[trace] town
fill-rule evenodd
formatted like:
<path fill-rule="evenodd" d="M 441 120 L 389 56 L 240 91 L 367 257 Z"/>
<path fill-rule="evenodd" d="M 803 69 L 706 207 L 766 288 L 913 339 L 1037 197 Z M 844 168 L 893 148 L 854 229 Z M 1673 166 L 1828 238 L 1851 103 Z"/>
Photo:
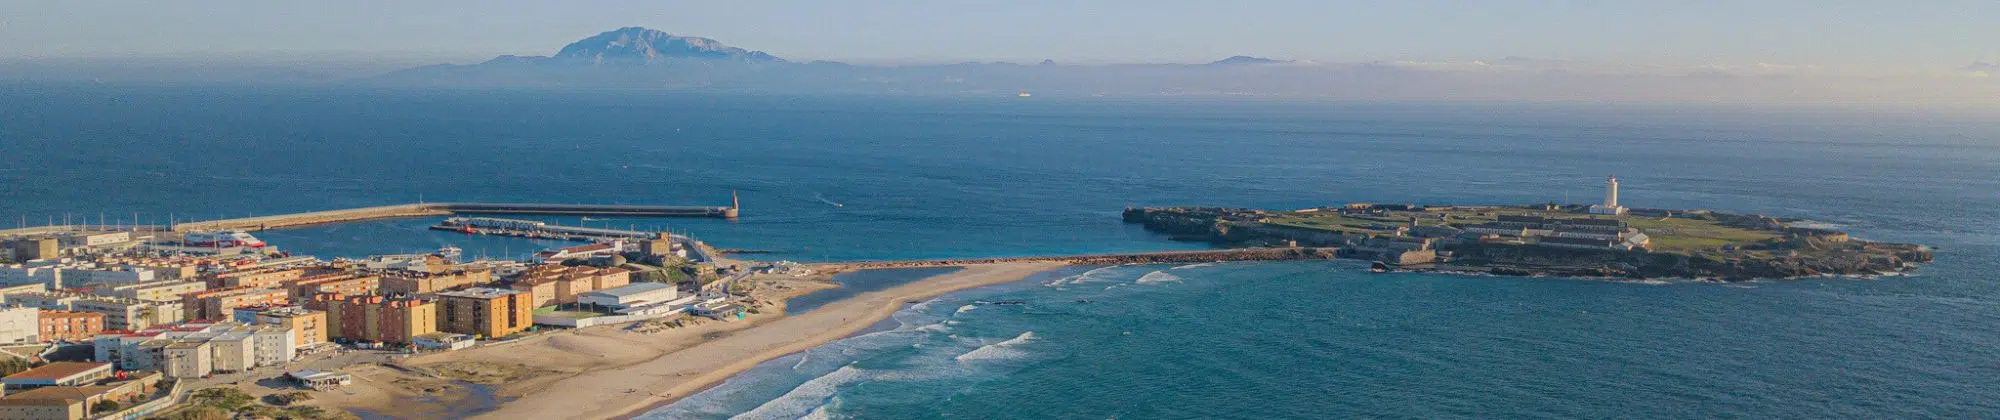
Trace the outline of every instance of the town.
<path fill-rule="evenodd" d="M 138 418 L 219 406 L 229 412 L 293 418 L 343 417 L 347 412 L 291 403 L 353 382 L 341 368 L 363 361 L 465 349 L 558 330 L 650 321 L 668 328 L 688 317 L 730 322 L 757 308 L 732 280 L 750 274 L 751 268 L 717 263 L 717 252 L 697 240 L 665 232 L 587 231 L 589 244 L 543 251 L 524 261 L 492 260 L 461 261 L 461 251 L 448 247 L 433 253 L 326 259 L 291 255 L 240 230 L 190 231 L 132 226 L 60 226 L 0 232 L 0 367 L 5 388 L 0 395 L 0 419 Z M 766 264 L 758 272 L 805 273 L 794 264 Z M 480 218 L 479 223 L 542 227 L 538 222 Z M 520 236 L 533 229 L 508 230 Z"/>

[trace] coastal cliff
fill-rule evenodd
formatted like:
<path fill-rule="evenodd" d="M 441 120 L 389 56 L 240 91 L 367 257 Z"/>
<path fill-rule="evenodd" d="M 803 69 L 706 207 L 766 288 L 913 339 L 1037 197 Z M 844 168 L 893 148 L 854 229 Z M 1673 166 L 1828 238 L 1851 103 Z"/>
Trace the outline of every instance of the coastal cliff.
<path fill-rule="evenodd" d="M 1732 281 L 1838 275 L 1877 275 L 1909 271 L 1933 259 L 1930 248 L 1922 245 L 1851 240 L 1845 232 L 1794 226 L 1778 219 L 1763 216 L 1693 211 L 1644 210 L 1633 216 L 1580 215 L 1572 209 L 1544 206 L 1435 207 L 1355 204 L 1341 209 L 1325 208 L 1281 212 L 1247 209 L 1184 207 L 1126 209 L 1122 219 L 1178 240 L 1206 242 L 1229 247 L 1298 247 L 1337 248 L 1341 257 L 1378 261 L 1384 270 L 1474 272 L 1507 275 L 1539 275 L 1634 278 L 1687 278 Z"/>

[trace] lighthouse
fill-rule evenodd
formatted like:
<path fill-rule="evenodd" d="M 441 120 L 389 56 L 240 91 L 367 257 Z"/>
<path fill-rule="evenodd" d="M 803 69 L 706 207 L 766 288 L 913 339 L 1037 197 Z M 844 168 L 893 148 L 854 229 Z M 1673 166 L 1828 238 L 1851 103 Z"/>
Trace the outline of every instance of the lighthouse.
<path fill-rule="evenodd" d="M 1608 215 L 1622 215 L 1626 213 L 1627 209 L 1619 204 L 1619 182 L 1615 175 L 1607 177 L 1607 180 L 1604 200 L 1602 204 L 1594 205 L 1589 208 L 1589 213 L 1593 214 Z"/>

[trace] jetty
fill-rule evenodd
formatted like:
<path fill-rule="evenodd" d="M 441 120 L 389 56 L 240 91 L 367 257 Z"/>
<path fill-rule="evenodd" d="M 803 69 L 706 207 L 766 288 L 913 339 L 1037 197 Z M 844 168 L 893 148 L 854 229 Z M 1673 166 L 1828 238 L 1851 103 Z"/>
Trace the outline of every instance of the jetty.
<path fill-rule="evenodd" d="M 225 230 L 259 230 L 385 219 L 463 215 L 577 215 L 655 217 L 703 217 L 736 219 L 741 211 L 736 205 L 724 206 L 603 205 L 585 204 L 505 203 L 465 202 L 461 203 L 419 203 L 297 213 L 204 221 L 179 222 L 171 226 L 171 231 L 180 232 Z"/>

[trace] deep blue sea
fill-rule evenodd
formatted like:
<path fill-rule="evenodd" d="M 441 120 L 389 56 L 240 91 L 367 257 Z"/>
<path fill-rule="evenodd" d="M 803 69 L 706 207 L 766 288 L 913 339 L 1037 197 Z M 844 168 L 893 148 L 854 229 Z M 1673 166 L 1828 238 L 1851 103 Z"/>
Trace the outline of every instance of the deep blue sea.
<path fill-rule="evenodd" d="M 207 218 L 421 201 L 512 201 L 717 205 L 742 192 L 743 219 L 626 219 L 587 223 L 682 230 L 722 247 L 774 251 L 757 257 L 806 261 L 1055 254 L 1196 248 L 1118 222 L 1125 205 L 1219 205 L 1290 208 L 1358 201 L 1456 203 L 1595 202 L 1604 175 L 1619 175 L 1627 205 L 1755 212 L 1808 218 L 1850 229 L 1862 238 L 1937 244 L 1939 260 L 1912 276 L 1716 284 L 1366 273 L 1351 262 L 1079 267 L 1012 284 L 957 293 L 912 306 L 873 332 L 769 363 L 647 418 L 1339 418 L 1343 417 L 1962 418 L 2000 416 L 2000 247 L 2000 115 L 1908 110 L 1746 106 L 1287 102 L 1254 100 L 733 95 L 9 85 L 0 88 L 0 223 L 105 215 L 118 219 Z M 474 238 L 422 229 L 434 220 L 400 220 L 257 233 L 280 248 L 326 256 L 355 256 L 459 245 L 472 254 L 519 255 L 556 243 Z M 975 304 L 1018 299 L 1025 305 Z"/>

